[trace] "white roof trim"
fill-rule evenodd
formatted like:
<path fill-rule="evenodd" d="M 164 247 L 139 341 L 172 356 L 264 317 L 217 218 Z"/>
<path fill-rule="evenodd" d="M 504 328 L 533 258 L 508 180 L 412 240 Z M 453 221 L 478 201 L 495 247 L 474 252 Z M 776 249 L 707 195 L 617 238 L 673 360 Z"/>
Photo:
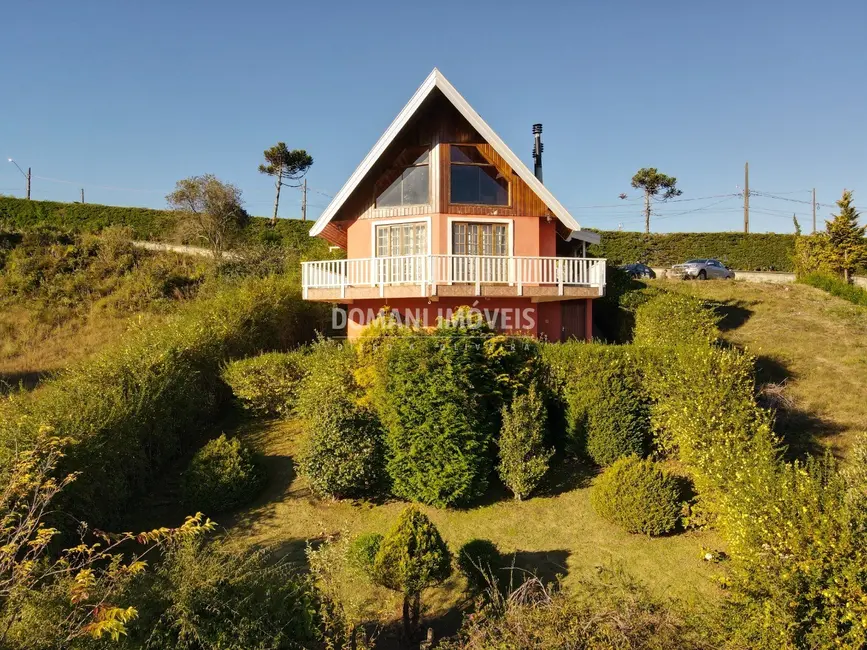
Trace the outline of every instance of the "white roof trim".
<path fill-rule="evenodd" d="M 318 235 L 331 220 L 368 173 L 382 154 L 405 126 L 434 88 L 438 88 L 464 117 L 539 197 L 562 223 L 573 231 L 581 231 L 580 225 L 552 194 L 498 136 L 442 74 L 435 67 L 383 134 L 317 220 L 310 231 L 311 236 Z"/>

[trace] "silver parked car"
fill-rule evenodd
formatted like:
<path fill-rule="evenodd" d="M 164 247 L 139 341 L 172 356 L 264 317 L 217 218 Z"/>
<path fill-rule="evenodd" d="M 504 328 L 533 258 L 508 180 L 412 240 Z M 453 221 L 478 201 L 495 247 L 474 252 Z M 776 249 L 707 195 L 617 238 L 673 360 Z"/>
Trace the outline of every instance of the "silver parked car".
<path fill-rule="evenodd" d="M 734 279 L 735 273 L 721 262 L 715 259 L 694 259 L 682 264 L 672 266 L 672 271 L 684 279 L 698 279 L 702 280 L 718 278 L 721 279 Z"/>

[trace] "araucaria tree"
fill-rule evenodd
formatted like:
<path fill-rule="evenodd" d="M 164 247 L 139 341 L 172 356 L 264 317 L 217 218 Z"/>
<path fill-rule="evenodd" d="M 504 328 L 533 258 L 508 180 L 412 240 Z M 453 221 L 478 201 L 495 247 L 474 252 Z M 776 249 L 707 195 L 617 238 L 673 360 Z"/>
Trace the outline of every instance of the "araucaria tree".
<path fill-rule="evenodd" d="M 413 505 L 404 510 L 393 527 L 382 540 L 374 560 L 372 577 L 375 582 L 387 588 L 403 594 L 403 617 L 404 633 L 407 640 L 411 639 L 418 626 L 421 593 L 425 589 L 445 581 L 452 572 L 451 553 L 432 522 Z"/>
<path fill-rule="evenodd" d="M 547 471 L 553 451 L 544 447 L 544 434 L 546 415 L 544 403 L 536 390 L 532 389 L 528 393 L 517 396 L 509 407 L 503 409 L 503 422 L 499 445 L 499 462 L 498 469 L 501 480 L 514 495 L 517 501 L 527 497 L 536 487 Z"/>
<path fill-rule="evenodd" d="M 265 163 L 259 165 L 258 172 L 274 177 L 276 192 L 272 224 L 276 224 L 277 220 L 281 188 L 284 184 L 292 186 L 304 176 L 313 163 L 313 158 L 303 149 L 289 150 L 284 142 L 278 142 L 277 144 L 264 151 Z"/>
<path fill-rule="evenodd" d="M 181 226 L 194 237 L 205 242 L 217 262 L 221 261 L 223 255 L 249 220 L 249 216 L 242 207 L 241 192 L 236 186 L 221 181 L 211 174 L 201 175 L 177 181 L 175 190 L 166 197 L 169 207 L 182 215 Z"/>
<path fill-rule="evenodd" d="M 862 263 L 867 262 L 867 240 L 865 236 L 867 232 L 867 225 L 862 226 L 858 225 L 859 214 L 852 202 L 852 191 L 844 190 L 841 199 L 836 202 L 840 212 L 830 221 L 826 222 L 826 244 L 823 248 L 822 253 L 824 265 L 844 277 L 847 282 L 851 281 L 852 276 L 857 266 Z"/>
<path fill-rule="evenodd" d="M 664 200 L 682 195 L 682 191 L 676 188 L 677 178 L 660 173 L 656 168 L 642 168 L 632 177 L 631 184 L 633 188 L 640 189 L 644 192 L 645 232 L 650 234 L 651 199 Z"/>

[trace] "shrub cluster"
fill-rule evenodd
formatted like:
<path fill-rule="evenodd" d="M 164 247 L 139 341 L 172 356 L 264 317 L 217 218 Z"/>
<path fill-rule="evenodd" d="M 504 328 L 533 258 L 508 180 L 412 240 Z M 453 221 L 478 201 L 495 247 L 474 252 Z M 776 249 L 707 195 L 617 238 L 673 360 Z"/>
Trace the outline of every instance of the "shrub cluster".
<path fill-rule="evenodd" d="M 122 517 L 131 498 L 143 492 L 168 462 L 198 445 L 203 430 L 217 414 L 226 392 L 219 375 L 222 365 L 231 358 L 253 354 L 263 349 L 293 346 L 311 335 L 322 309 L 301 300 L 296 289 L 280 278 L 248 281 L 192 304 L 159 328 L 143 328 L 85 362 L 44 383 L 37 393 L 16 395 L 0 401 L 0 468 L 10 456 L 4 450 L 30 445 L 41 428 L 48 427 L 72 442 L 63 469 L 82 473 L 64 496 L 64 510 L 70 515 L 108 529 Z"/>
<path fill-rule="evenodd" d="M 229 439 L 223 434 L 217 438 L 208 442 L 194 455 L 182 478 L 182 490 L 184 503 L 190 511 L 212 514 L 222 512 L 248 503 L 260 492 L 266 481 L 264 469 L 257 463 L 251 451 L 237 438 Z"/>
<path fill-rule="evenodd" d="M 351 542 L 347 552 L 348 556 L 347 559 L 350 566 L 368 576 L 372 578 L 375 559 L 383 540 L 383 535 L 376 533 L 366 533 L 358 536 Z"/>
<path fill-rule="evenodd" d="M 633 349 L 627 346 L 613 346 L 573 342 L 546 346 L 543 351 L 554 391 L 561 395 L 566 407 L 567 443 L 573 453 L 586 453 L 599 465 L 606 466 L 623 456 L 647 454 L 649 442 L 650 422 L 649 404 L 642 378 L 640 363 Z"/>
<path fill-rule="evenodd" d="M 716 638 L 714 622 L 704 618 L 699 625 L 682 614 L 675 603 L 658 600 L 644 587 L 624 576 L 606 571 L 598 578 L 582 581 L 567 591 L 546 587 L 532 577 L 497 601 L 496 605 L 464 619 L 464 624 L 457 638 L 445 641 L 437 646 L 440 650 L 603 650 L 637 648 L 660 650 L 709 650 L 723 647 L 721 640 Z"/>
<path fill-rule="evenodd" d="M 223 370 L 222 377 L 245 408 L 257 414 L 271 416 L 290 416 L 294 411 L 298 388 L 304 375 L 305 362 L 304 351 L 272 352 L 231 362 Z"/>
<path fill-rule="evenodd" d="M 312 346 L 304 361 L 305 374 L 299 385 L 296 409 L 304 422 L 306 433 L 306 443 L 301 462 L 301 470 L 317 493 L 336 498 L 370 496 L 386 488 L 385 464 L 385 449 L 382 430 L 378 418 L 370 409 L 358 403 L 360 392 L 353 375 L 355 357 L 353 348 L 333 341 L 323 340 Z"/>
<path fill-rule="evenodd" d="M 676 477 L 668 473 L 653 461 L 632 456 L 616 460 L 597 480 L 591 493 L 591 501 L 597 513 L 606 519 L 623 527 L 627 532 L 651 535 L 660 535 L 673 531 L 678 524 L 682 503 L 680 491 Z"/>
<path fill-rule="evenodd" d="M 729 620 L 738 622 L 731 631 L 738 647 L 861 647 L 867 640 L 867 606 L 859 595 L 867 591 L 867 576 L 862 569 L 867 555 L 867 536 L 863 504 L 831 458 L 791 463 L 780 462 L 780 446 L 772 430 L 772 414 L 755 405 L 752 358 L 739 351 L 708 345 L 706 341 L 671 341 L 669 346 L 659 345 L 660 337 L 646 337 L 642 348 L 647 384 L 653 398 L 653 425 L 659 447 L 674 454 L 691 475 L 700 499 L 690 518 L 690 523 L 713 522 L 725 541 L 731 558 Z M 657 317 L 674 326 L 662 311 Z"/>

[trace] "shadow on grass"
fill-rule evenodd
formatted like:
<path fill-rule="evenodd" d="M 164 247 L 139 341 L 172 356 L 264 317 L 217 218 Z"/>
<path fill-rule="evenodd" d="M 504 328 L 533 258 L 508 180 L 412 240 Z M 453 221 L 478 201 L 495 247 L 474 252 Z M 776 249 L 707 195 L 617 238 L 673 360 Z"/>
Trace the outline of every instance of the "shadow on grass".
<path fill-rule="evenodd" d="M 28 391 L 32 390 L 44 379 L 50 377 L 52 373 L 48 371 L 32 371 L 24 372 L 0 373 L 0 395 L 9 394 L 13 393 L 19 390 Z"/>
<path fill-rule="evenodd" d="M 720 319 L 718 325 L 719 329 L 723 332 L 727 332 L 737 329 L 745 324 L 755 311 L 750 308 L 759 303 L 756 301 L 744 301 L 731 299 L 724 301 L 716 301 L 709 303 Z"/>
<path fill-rule="evenodd" d="M 796 374 L 790 369 L 783 358 L 767 355 L 761 355 L 756 358 L 756 380 L 758 388 L 757 401 L 762 407 L 772 410 L 775 414 L 774 430 L 786 448 L 784 456 L 786 460 L 802 460 L 811 455 L 822 455 L 826 449 L 821 443 L 822 439 L 841 433 L 845 429 L 839 425 L 808 411 L 799 408 L 792 398 L 787 394 L 786 382 L 796 378 Z"/>

